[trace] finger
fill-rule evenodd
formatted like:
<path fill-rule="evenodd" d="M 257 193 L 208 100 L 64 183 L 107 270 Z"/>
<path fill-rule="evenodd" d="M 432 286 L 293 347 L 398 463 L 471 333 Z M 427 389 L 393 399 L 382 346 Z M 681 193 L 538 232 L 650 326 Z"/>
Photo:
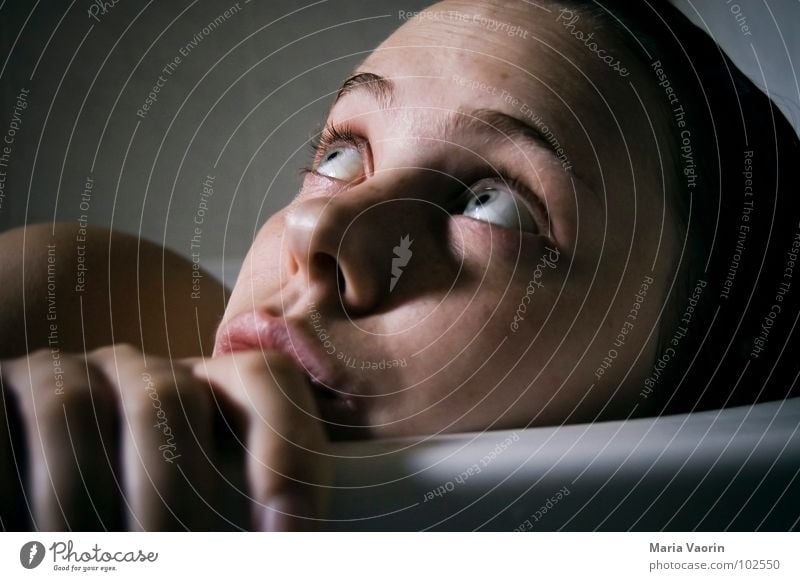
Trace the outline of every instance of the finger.
<path fill-rule="evenodd" d="M 118 392 L 121 421 L 121 453 L 128 507 L 128 528 L 134 530 L 209 530 L 222 528 L 215 501 L 213 472 L 214 452 L 210 436 L 211 410 L 208 389 L 193 377 L 188 368 L 172 364 L 167 360 L 150 357 L 147 362 L 141 352 L 129 346 L 117 345 L 95 351 L 91 356 Z"/>
<path fill-rule="evenodd" d="M 272 353 L 248 352 L 202 361 L 194 367 L 194 374 L 209 381 L 216 393 L 225 398 L 244 415 L 246 427 L 246 473 L 254 503 L 253 526 L 262 530 L 297 530 L 314 528 L 316 520 L 325 514 L 330 467 L 326 436 L 304 374 L 285 356 Z"/>
<path fill-rule="evenodd" d="M 119 507 L 120 491 L 116 481 L 115 406 L 106 379 L 81 357 L 58 354 L 56 359 L 48 349 L 13 362 L 4 374 L 16 395 L 25 429 L 28 463 L 30 470 L 28 479 L 29 501 L 33 503 L 35 527 L 41 530 L 86 530 L 119 529 L 124 521 Z"/>
<path fill-rule="evenodd" d="M 6 362 L 0 361 L 0 421 L 2 425 L 0 429 L 0 520 L 3 530 L 19 531 L 31 529 L 32 525 L 24 489 L 24 484 L 27 467 L 25 456 L 24 425 L 20 417 L 18 401 L 3 375 L 3 366 Z"/>

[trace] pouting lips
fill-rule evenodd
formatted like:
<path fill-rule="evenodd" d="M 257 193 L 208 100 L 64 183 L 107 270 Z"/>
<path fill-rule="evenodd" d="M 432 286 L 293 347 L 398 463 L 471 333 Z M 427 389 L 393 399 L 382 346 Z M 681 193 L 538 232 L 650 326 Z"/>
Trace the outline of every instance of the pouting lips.
<path fill-rule="evenodd" d="M 290 358 L 303 372 L 307 379 L 323 419 L 332 422 L 351 423 L 356 407 L 352 396 L 340 387 L 344 382 L 339 372 L 330 361 L 319 355 L 313 347 L 313 343 L 307 340 L 299 327 L 290 322 L 273 318 L 263 313 L 251 311 L 236 316 L 218 330 L 215 348 L 215 356 L 241 351 L 271 351 L 280 353 Z"/>

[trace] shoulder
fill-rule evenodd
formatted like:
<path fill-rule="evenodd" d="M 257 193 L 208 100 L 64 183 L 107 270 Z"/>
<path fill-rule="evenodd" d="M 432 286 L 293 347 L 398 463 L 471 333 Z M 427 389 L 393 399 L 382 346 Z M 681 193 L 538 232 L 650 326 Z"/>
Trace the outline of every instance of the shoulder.
<path fill-rule="evenodd" d="M 227 290 L 212 276 L 179 254 L 138 236 L 102 228 L 82 228 L 75 224 L 55 223 L 20 227 L 0 234 L 0 279 L 6 282 L 0 286 L 0 358 L 19 355 L 49 344 L 54 336 L 61 350 L 78 351 L 116 342 L 133 343 L 148 352 L 179 357 L 206 354 L 213 348 L 213 337 L 227 300 Z"/>

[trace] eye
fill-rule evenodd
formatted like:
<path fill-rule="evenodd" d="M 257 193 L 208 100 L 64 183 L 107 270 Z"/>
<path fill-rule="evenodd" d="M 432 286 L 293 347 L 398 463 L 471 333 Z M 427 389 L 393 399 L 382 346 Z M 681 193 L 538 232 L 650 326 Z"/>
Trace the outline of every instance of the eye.
<path fill-rule="evenodd" d="M 350 146 L 338 146 L 326 151 L 318 163 L 315 171 L 324 176 L 343 181 L 351 181 L 357 179 L 361 174 L 363 170 L 363 161 L 361 152 L 358 147 Z"/>
<path fill-rule="evenodd" d="M 537 223 L 526 203 L 521 200 L 519 195 L 513 192 L 510 184 L 498 183 L 494 180 L 480 182 L 466 191 L 462 199 L 461 212 L 465 216 L 506 228 L 534 233 L 538 233 Z"/>

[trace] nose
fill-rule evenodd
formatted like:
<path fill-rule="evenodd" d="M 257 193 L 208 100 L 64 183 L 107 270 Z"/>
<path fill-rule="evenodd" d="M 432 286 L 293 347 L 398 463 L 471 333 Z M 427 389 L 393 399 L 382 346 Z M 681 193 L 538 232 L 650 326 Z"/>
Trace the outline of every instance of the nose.
<path fill-rule="evenodd" d="M 411 209 L 407 201 L 359 201 L 353 195 L 346 199 L 323 196 L 297 202 L 286 212 L 285 225 L 286 262 L 288 274 L 307 286 L 310 301 L 321 303 L 338 300 L 345 311 L 352 315 L 373 311 L 390 291 L 395 292 L 396 281 L 392 283 L 392 270 L 397 271 L 395 246 L 403 245 L 400 252 L 406 264 L 415 244 L 421 247 L 421 242 L 414 241 L 415 235 L 411 228 L 410 213 L 417 213 L 415 232 L 425 221 L 420 214 L 419 201 L 410 205 L 418 207 Z M 405 243 L 400 242 L 404 235 L 408 238 Z"/>

